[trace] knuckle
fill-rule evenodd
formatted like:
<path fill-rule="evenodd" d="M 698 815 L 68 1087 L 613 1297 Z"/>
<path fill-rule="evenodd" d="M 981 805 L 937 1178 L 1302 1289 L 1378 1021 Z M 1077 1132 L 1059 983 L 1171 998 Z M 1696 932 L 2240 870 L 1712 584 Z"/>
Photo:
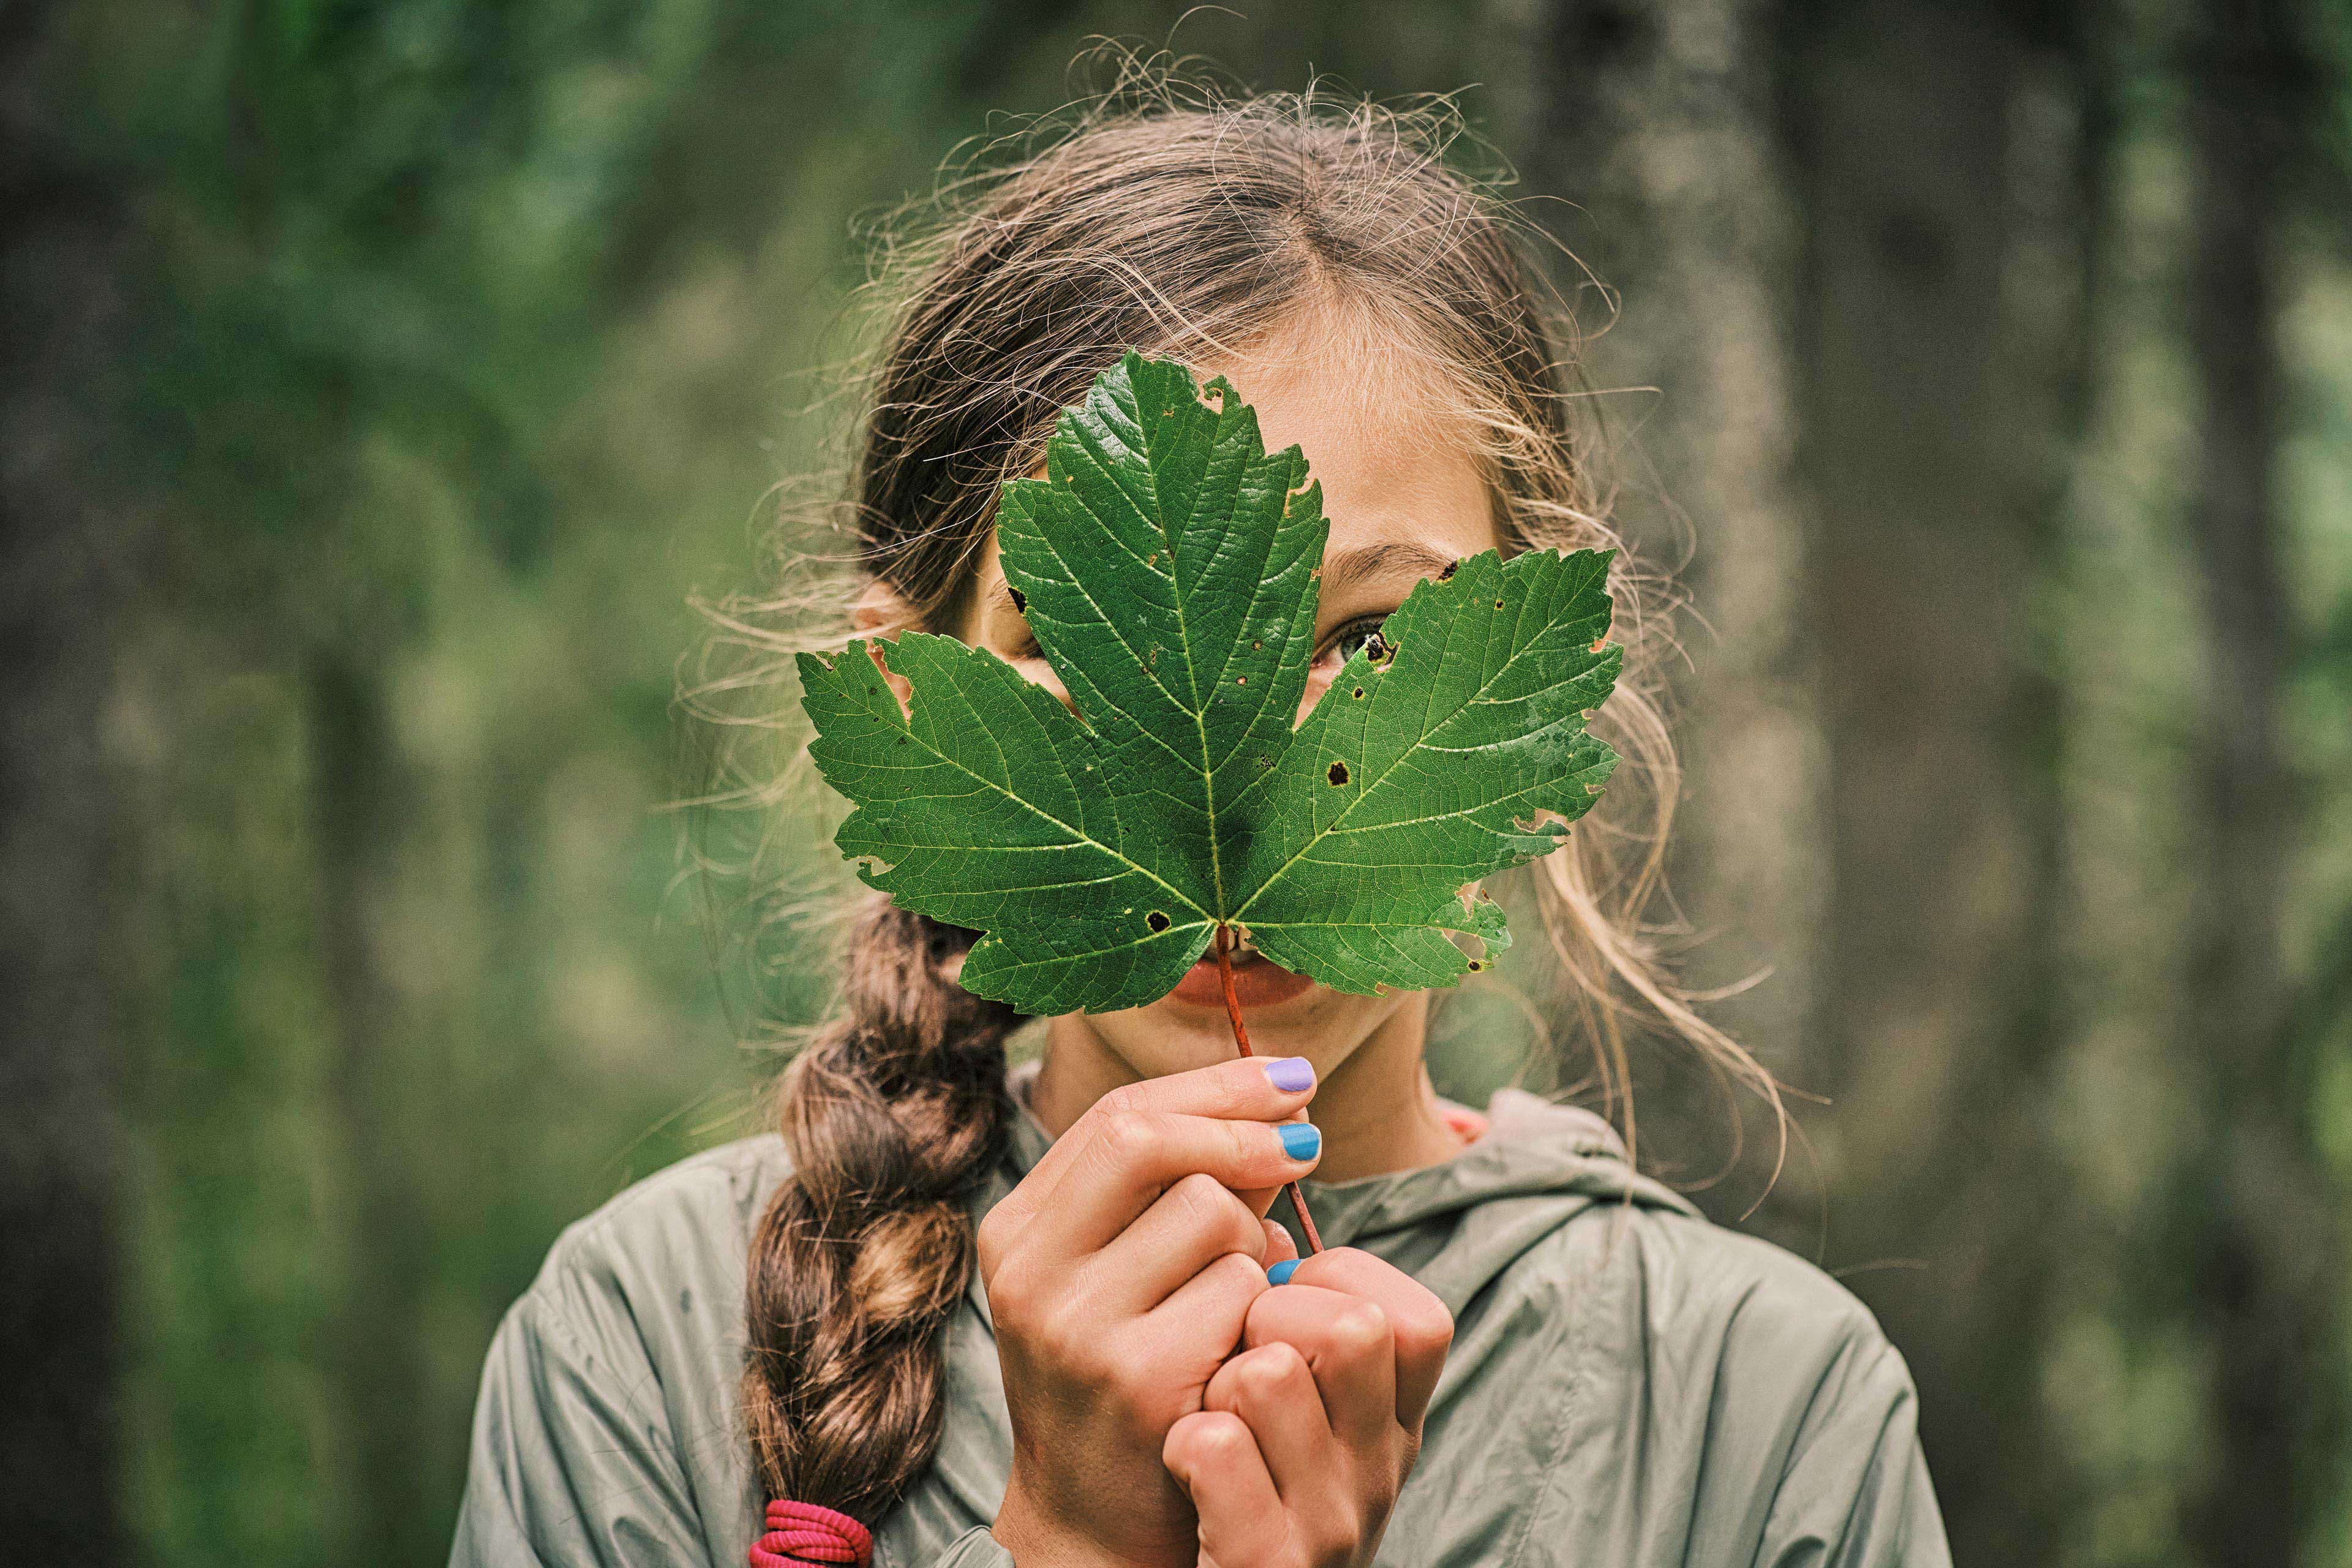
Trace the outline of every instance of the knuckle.
<path fill-rule="evenodd" d="M 1055 1363 L 1090 1378 L 1114 1371 L 1118 1363 L 1103 1356 L 1101 1324 L 1078 1299 L 1064 1291 L 1055 1293 L 1051 1302 L 1041 1306 L 1028 1326 L 1031 1344 L 1047 1353 Z"/>
<path fill-rule="evenodd" d="M 1195 1173 L 1182 1177 L 1168 1190 L 1168 1200 L 1177 1207 L 1180 1217 L 1189 1229 L 1204 1231 L 1223 1230 L 1228 1219 L 1228 1206 L 1236 1201 L 1223 1185 L 1204 1173 Z"/>
<path fill-rule="evenodd" d="M 1203 1273 L 1211 1276 L 1221 1288 L 1229 1288 L 1240 1296 L 1245 1307 L 1270 1288 L 1264 1270 L 1251 1256 L 1242 1252 L 1229 1252 L 1220 1256 Z"/>
<path fill-rule="evenodd" d="M 1424 1357 L 1443 1354 L 1451 1345 L 1455 1327 L 1452 1313 L 1435 1298 L 1406 1313 L 1391 1314 L 1391 1325 L 1401 1354 Z"/>
<path fill-rule="evenodd" d="M 1288 1397 L 1311 1373 L 1304 1357 L 1296 1347 L 1283 1342 L 1272 1342 L 1257 1350 L 1234 1369 L 1240 1395 L 1253 1401 L 1274 1401 Z"/>
<path fill-rule="evenodd" d="M 1334 1352 L 1350 1358 L 1367 1357 L 1387 1348 L 1393 1342 L 1388 1317 L 1378 1304 L 1360 1300 L 1335 1312 L 1325 1329 Z"/>
<path fill-rule="evenodd" d="M 991 1279 L 1000 1270 L 1010 1238 L 1005 1231 L 1010 1220 L 1003 1216 L 1003 1205 L 999 1205 L 984 1215 L 975 1231 L 975 1249 L 983 1278 Z"/>
<path fill-rule="evenodd" d="M 1265 1071 L 1264 1058 L 1235 1057 L 1200 1069 L 1204 1081 L 1213 1086 L 1219 1101 L 1230 1110 L 1243 1111 L 1277 1100 Z"/>
<path fill-rule="evenodd" d="M 1097 1100 L 1095 1109 L 1107 1118 L 1123 1114 L 1137 1114 L 1147 1110 L 1151 1103 L 1146 1081 L 1119 1085 L 1107 1092 Z"/>
<path fill-rule="evenodd" d="M 1194 1424 L 1192 1438 L 1196 1452 L 1205 1463 L 1229 1464 L 1241 1458 L 1252 1440 L 1245 1424 L 1231 1413 L 1210 1412 Z"/>
<path fill-rule="evenodd" d="M 992 1319 L 1000 1325 L 1022 1325 L 1029 1321 L 1032 1294 L 1023 1270 L 1009 1261 L 1002 1264 L 986 1280 L 986 1292 Z"/>
<path fill-rule="evenodd" d="M 1283 1149 L 1276 1128 L 1265 1123 L 1244 1121 L 1228 1121 L 1221 1123 L 1238 1163 L 1247 1169 L 1278 1171 L 1288 1168 L 1292 1163 Z"/>
<path fill-rule="evenodd" d="M 1161 1119 L 1150 1112 L 1135 1110 L 1121 1110 L 1106 1114 L 1097 1139 L 1104 1158 L 1118 1167 L 1129 1167 L 1142 1163 L 1159 1141 Z"/>

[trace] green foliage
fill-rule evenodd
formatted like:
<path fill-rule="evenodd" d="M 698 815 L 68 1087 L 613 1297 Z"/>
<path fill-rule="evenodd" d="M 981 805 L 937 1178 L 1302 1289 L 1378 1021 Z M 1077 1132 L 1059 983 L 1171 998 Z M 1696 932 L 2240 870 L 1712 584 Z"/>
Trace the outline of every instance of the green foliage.
<path fill-rule="evenodd" d="M 1471 966 L 1449 933 L 1475 933 L 1492 951 L 1508 941 L 1500 908 L 1474 883 L 1557 847 L 1570 820 L 1585 812 L 1616 759 L 1582 724 L 1612 686 L 1622 653 L 1600 642 L 1608 626 L 1607 557 L 1594 552 L 1477 555 L 1415 590 L 1383 626 L 1384 647 L 1357 652 L 1303 724 L 1292 727 L 1308 683 L 1326 520 L 1299 449 L 1266 455 L 1255 414 L 1221 378 L 1201 394 L 1184 366 L 1129 354 L 1060 417 L 1044 478 L 1007 484 L 998 522 L 1003 569 L 1072 707 L 988 652 L 923 633 L 800 660 L 815 760 L 829 782 L 858 804 L 836 840 L 900 905 L 986 933 L 966 962 L 964 984 L 1034 1015 L 1137 1006 L 1167 994 L 1227 925 L 1277 964 L 1356 994 L 1451 984 Z M 880 658 L 913 689 L 905 710 L 876 668 Z"/>

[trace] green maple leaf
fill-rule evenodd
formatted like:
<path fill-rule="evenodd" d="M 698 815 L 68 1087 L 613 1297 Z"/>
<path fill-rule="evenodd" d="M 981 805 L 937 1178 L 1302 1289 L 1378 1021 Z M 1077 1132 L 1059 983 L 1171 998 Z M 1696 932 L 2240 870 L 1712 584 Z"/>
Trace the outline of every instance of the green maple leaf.
<path fill-rule="evenodd" d="M 1221 378 L 1200 390 L 1183 365 L 1129 354 L 1061 416 L 1047 448 L 1046 477 L 1005 484 L 997 521 L 1003 570 L 1072 707 L 982 649 L 918 632 L 799 659 L 816 765 L 856 806 L 835 836 L 866 880 L 908 909 L 982 932 L 961 973 L 964 986 L 1032 1015 L 1138 1006 L 1166 994 L 1228 925 L 1276 963 L 1354 994 L 1451 984 L 1474 966 L 1453 935 L 1475 933 L 1492 952 L 1508 942 L 1507 924 L 1478 880 L 1555 848 L 1617 760 L 1583 725 L 1613 685 L 1622 652 L 1601 644 L 1610 618 L 1604 552 L 1484 552 L 1417 586 L 1302 722 L 1327 524 L 1300 450 L 1265 454 L 1255 414 Z M 906 710 L 885 682 L 877 658 L 912 686 Z"/>

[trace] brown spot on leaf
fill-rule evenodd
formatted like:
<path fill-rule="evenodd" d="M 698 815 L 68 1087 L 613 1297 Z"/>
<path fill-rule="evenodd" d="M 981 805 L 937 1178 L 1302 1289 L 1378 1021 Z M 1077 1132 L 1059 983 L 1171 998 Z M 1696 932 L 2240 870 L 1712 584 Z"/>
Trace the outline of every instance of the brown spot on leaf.
<path fill-rule="evenodd" d="M 1327 773 L 1329 783 L 1337 787 L 1347 784 L 1349 776 L 1348 768 L 1343 761 L 1334 761 L 1330 765 Z"/>

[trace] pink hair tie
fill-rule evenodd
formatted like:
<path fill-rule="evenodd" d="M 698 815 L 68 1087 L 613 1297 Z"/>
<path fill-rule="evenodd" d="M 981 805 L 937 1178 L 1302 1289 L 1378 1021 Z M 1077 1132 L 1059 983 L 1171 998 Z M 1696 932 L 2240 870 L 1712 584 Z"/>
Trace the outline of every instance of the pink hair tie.
<path fill-rule="evenodd" d="M 844 1564 L 865 1568 L 872 1557 L 872 1536 L 866 1528 L 845 1514 L 824 1507 L 781 1500 L 769 1502 L 766 1511 L 767 1533 L 751 1545 L 748 1556 L 752 1568 L 794 1568 L 795 1564 Z"/>

